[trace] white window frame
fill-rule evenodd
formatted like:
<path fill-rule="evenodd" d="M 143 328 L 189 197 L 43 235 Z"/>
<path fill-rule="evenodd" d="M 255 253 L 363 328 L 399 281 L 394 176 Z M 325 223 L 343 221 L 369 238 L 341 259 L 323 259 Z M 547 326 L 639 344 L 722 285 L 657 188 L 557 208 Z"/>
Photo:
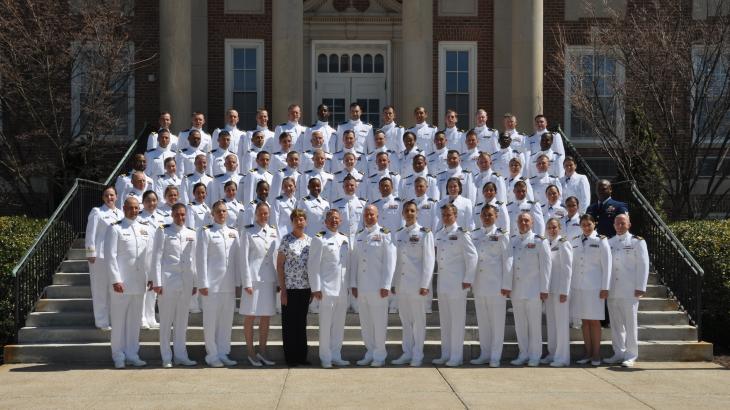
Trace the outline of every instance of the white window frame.
<path fill-rule="evenodd" d="M 130 69 L 127 87 L 127 134 L 108 134 L 97 136 L 106 140 L 126 142 L 135 137 L 135 78 L 134 71 Z M 79 132 L 79 126 L 78 119 L 81 113 L 80 101 L 82 85 L 78 72 L 72 73 L 71 90 L 71 123 L 74 127 L 73 132 L 76 136 Z M 130 58 L 133 58 L 135 49 L 134 44 L 131 40 L 128 44 Z M 74 49 L 78 49 L 81 44 L 75 43 L 70 46 Z M 78 64 L 75 64 L 75 70 L 78 70 Z"/>
<path fill-rule="evenodd" d="M 572 112 L 572 105 L 570 99 L 572 93 L 569 69 L 567 64 L 564 73 L 564 131 L 574 145 L 581 147 L 594 147 L 601 146 L 601 141 L 599 137 L 587 138 L 572 138 L 571 122 Z M 566 61 L 571 61 L 578 56 L 590 54 L 595 56 L 596 52 L 595 47 L 589 46 L 573 45 L 566 48 Z M 616 114 L 617 134 L 622 138 L 625 134 L 625 113 L 617 109 Z M 616 65 L 616 74 L 618 82 L 625 83 L 625 70 L 623 66 L 617 62 Z"/>
<path fill-rule="evenodd" d="M 447 107 L 445 107 L 446 85 L 446 53 L 450 51 L 467 51 L 469 54 L 469 108 L 468 112 L 472 113 L 476 112 L 477 106 L 477 63 L 478 59 L 477 50 L 477 42 L 449 41 L 440 41 L 438 45 L 438 97 L 439 115 L 437 123 L 442 125 Z M 458 127 L 466 129 L 470 128 L 472 124 L 465 124 L 459 121 Z"/>
<path fill-rule="evenodd" d="M 226 109 L 232 106 L 233 102 L 233 83 L 234 79 L 233 72 L 233 50 L 239 48 L 256 48 L 256 78 L 257 100 L 257 107 L 263 107 L 265 99 L 264 75 L 265 41 L 262 39 L 225 39 L 225 61 L 224 65 L 225 73 L 224 77 L 225 95 L 225 105 Z"/>

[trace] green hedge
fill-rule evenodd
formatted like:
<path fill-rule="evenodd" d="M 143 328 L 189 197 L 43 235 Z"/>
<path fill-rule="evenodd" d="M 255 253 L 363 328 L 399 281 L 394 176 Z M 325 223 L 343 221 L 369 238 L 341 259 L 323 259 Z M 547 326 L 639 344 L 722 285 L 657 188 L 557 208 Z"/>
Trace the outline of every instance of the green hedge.
<path fill-rule="evenodd" d="M 730 349 L 730 219 L 720 220 L 686 221 L 673 223 L 669 226 L 688 250 L 703 268 L 705 273 L 703 284 L 703 338 L 714 343 L 718 347 L 725 349 Z"/>
<path fill-rule="evenodd" d="M 0 346 L 6 344 L 13 333 L 14 319 L 13 321 L 14 310 L 12 301 L 13 283 L 12 270 L 33 242 L 36 236 L 41 230 L 46 222 L 46 219 L 35 219 L 22 216 L 0 217 Z"/>

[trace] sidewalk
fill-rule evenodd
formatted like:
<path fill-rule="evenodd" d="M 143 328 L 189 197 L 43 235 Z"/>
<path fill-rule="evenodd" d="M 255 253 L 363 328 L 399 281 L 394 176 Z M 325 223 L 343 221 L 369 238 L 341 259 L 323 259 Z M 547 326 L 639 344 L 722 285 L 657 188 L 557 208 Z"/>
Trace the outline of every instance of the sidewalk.
<path fill-rule="evenodd" d="M 258 409 L 281 408 L 430 408 L 447 409 L 470 408 L 622 408 L 726 408 L 730 402 L 730 371 L 716 364 L 704 362 L 680 363 L 645 362 L 632 369 L 614 367 L 553 369 L 548 367 L 533 368 L 512 368 L 508 365 L 501 368 L 469 367 L 454 369 L 427 366 L 417 369 L 395 367 L 334 369 L 296 368 L 253 369 L 242 365 L 229 369 L 191 368 L 160 369 L 158 362 L 141 369 L 114 370 L 107 367 L 76 367 L 53 365 L 6 365 L 0 367 L 0 408 L 27 408 L 249 408 Z"/>

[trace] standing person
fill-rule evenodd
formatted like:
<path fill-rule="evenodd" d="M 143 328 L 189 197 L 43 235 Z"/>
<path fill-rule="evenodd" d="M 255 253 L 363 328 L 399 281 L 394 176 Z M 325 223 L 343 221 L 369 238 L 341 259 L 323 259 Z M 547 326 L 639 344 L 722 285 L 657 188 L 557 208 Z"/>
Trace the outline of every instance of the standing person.
<path fill-rule="evenodd" d="M 477 191 L 483 190 L 484 185 L 488 182 L 492 182 L 496 186 L 498 194 L 497 199 L 503 203 L 507 203 L 507 194 L 505 182 L 505 176 L 493 170 L 491 155 L 486 152 L 480 152 L 477 159 L 478 173 L 474 175 L 474 184 Z"/>
<path fill-rule="evenodd" d="M 429 154 L 436 149 L 433 145 L 437 127 L 426 122 L 428 115 L 426 110 L 422 105 L 414 108 L 414 117 L 416 124 L 407 130 L 416 134 L 417 140 L 416 144 L 420 149 Z M 430 172 L 436 172 L 432 168 Z M 444 146 L 445 144 L 445 137 L 444 139 Z"/>
<path fill-rule="evenodd" d="M 194 230 L 196 230 L 208 224 L 212 223 L 211 209 L 206 203 L 207 189 L 205 183 L 201 182 L 197 182 L 192 188 L 193 197 L 191 202 L 187 204 L 186 225 Z"/>
<path fill-rule="evenodd" d="M 151 132 L 148 137 L 146 149 L 149 150 L 156 148 L 158 145 L 157 136 L 160 130 L 164 129 L 171 132 L 172 118 L 170 112 L 164 111 L 160 113 L 158 120 L 158 132 Z M 177 151 L 178 141 L 178 137 L 173 134 L 170 134 L 171 143 L 173 151 Z"/>
<path fill-rule="evenodd" d="M 614 220 L 617 215 L 624 214 L 628 214 L 628 208 L 626 203 L 612 199 L 612 185 L 610 181 L 603 179 L 596 184 L 596 193 L 599 200 L 589 206 L 586 212 L 592 216 L 596 223 L 596 229 L 600 235 L 603 235 L 609 238 L 613 237 L 616 233 L 614 226 Z"/>
<path fill-rule="evenodd" d="M 295 184 L 301 173 L 299 170 L 300 156 L 298 152 L 294 151 L 290 151 L 286 156 L 286 166 L 282 168 L 274 170 L 271 185 L 271 192 L 272 196 L 278 196 L 282 194 L 282 183 L 285 178 L 291 178 Z"/>
<path fill-rule="evenodd" d="M 431 142 L 432 149 L 426 155 L 426 160 L 427 158 L 429 172 L 433 175 L 438 175 L 447 170 L 447 157 L 449 150 L 447 147 L 447 140 L 444 131 L 436 131 Z"/>
<path fill-rule="evenodd" d="M 213 148 L 215 149 L 219 148 L 219 135 L 224 131 L 229 133 L 230 137 L 230 144 L 228 149 L 234 153 L 238 153 L 238 148 L 242 140 L 245 140 L 246 133 L 238 128 L 239 114 L 235 109 L 229 108 L 226 112 L 225 119 L 226 123 L 223 129 L 219 128 L 215 129 L 212 134 Z"/>
<path fill-rule="evenodd" d="M 474 229 L 473 212 L 473 202 L 464 196 L 463 197 L 462 180 L 456 177 L 450 177 L 444 187 L 446 194 L 441 201 L 438 202 L 437 206 L 440 210 L 445 204 L 452 204 L 457 210 L 457 224 L 465 230 L 470 231 Z M 443 221 L 437 225 L 437 231 L 441 229 Z"/>
<path fill-rule="evenodd" d="M 191 118 L 191 128 L 181 131 L 179 135 L 178 144 L 178 148 L 181 149 L 188 147 L 188 134 L 195 130 L 199 131 L 201 135 L 201 141 L 199 149 L 207 154 L 212 148 L 212 137 L 203 130 L 203 126 L 206 124 L 205 115 L 201 112 L 193 112 Z"/>
<path fill-rule="evenodd" d="M 328 106 L 324 104 L 320 104 L 317 108 L 317 115 L 318 119 L 316 123 L 312 124 L 305 134 L 301 147 L 303 151 L 312 150 L 311 141 L 311 134 L 315 131 L 320 132 L 324 138 L 324 145 L 328 152 L 336 152 L 337 136 L 336 130 L 330 126 L 329 119 L 330 121 L 331 112 Z"/>
<path fill-rule="evenodd" d="M 393 286 L 398 302 L 398 311 L 403 329 L 402 340 L 403 354 L 391 363 L 397 365 L 409 363 L 412 367 L 421 367 L 424 356 L 423 349 L 425 340 L 426 320 L 425 302 L 431 300 L 431 294 L 429 290 L 433 274 L 435 262 L 435 251 L 433 234 L 430 227 L 423 227 L 417 222 L 418 210 L 417 203 L 408 200 L 403 206 L 402 214 L 405 221 L 405 226 L 399 229 L 396 235 L 397 258 Z"/>
<path fill-rule="evenodd" d="M 361 325 L 362 336 L 367 350 L 363 358 L 356 363 L 360 366 L 382 367 L 387 357 L 386 340 L 388 314 L 388 300 L 395 268 L 396 258 L 396 249 L 393 243 L 390 231 L 378 225 L 378 208 L 373 205 L 367 205 L 364 210 L 363 217 L 365 228 L 358 232 L 353 247 L 353 253 L 350 259 L 350 285 L 352 289 L 352 295 L 357 298 Z"/>
<path fill-rule="evenodd" d="M 269 129 L 268 125 L 269 117 L 268 111 L 264 109 L 258 109 L 256 113 L 256 128 L 247 132 L 246 137 L 242 137 L 242 141 L 239 145 L 239 154 L 247 152 L 251 149 L 251 144 L 254 134 L 260 134 L 263 141 L 261 145 L 262 146 L 267 143 L 266 148 L 269 152 L 275 152 L 275 144 L 274 137 L 282 134 L 280 132 L 275 134 L 275 133 Z"/>
<path fill-rule="evenodd" d="M 177 175 L 177 165 L 174 158 L 172 157 L 165 159 L 165 173 L 155 178 L 154 189 L 158 196 L 164 196 L 165 193 L 168 187 L 172 186 L 180 189 L 182 182 L 181 178 Z M 178 194 L 179 197 L 179 190 Z"/>
<path fill-rule="evenodd" d="M 102 192 L 103 205 L 92 209 L 88 217 L 85 239 L 86 256 L 89 263 L 90 279 L 95 326 L 100 329 L 110 330 L 110 286 L 106 260 L 104 254 L 104 242 L 107 231 L 110 226 L 122 219 L 123 213 L 116 206 L 116 189 L 112 186 L 107 186 Z"/>
<path fill-rule="evenodd" d="M 605 301 L 609 295 L 610 277 L 612 269 L 611 251 L 606 237 L 595 232 L 596 222 L 590 214 L 584 214 L 580 219 L 582 234 L 572 240 L 573 254 L 573 268 L 572 277 L 573 289 L 572 300 L 576 305 L 575 311 L 578 318 L 582 319 L 582 329 L 585 346 L 585 356 L 576 363 L 584 364 L 591 363 L 594 367 L 601 364 L 600 352 L 601 330 L 600 321 L 605 319 Z"/>
<path fill-rule="evenodd" d="M 499 150 L 499 146 L 498 142 L 499 134 L 498 130 L 491 128 L 487 126 L 488 115 L 485 109 L 480 108 L 476 112 L 475 118 L 476 120 L 476 125 L 473 130 L 477 133 L 479 150 L 486 153 L 493 153 Z"/>
<path fill-rule="evenodd" d="M 339 366 L 347 366 L 351 363 L 342 359 L 341 350 L 343 341 L 345 320 L 348 306 L 348 288 L 347 267 L 349 263 L 349 241 L 347 236 L 337 231 L 340 225 L 341 219 L 340 212 L 336 209 L 329 209 L 326 214 L 325 223 L 327 230 L 319 233 L 312 240 L 307 268 L 309 275 L 309 281 L 312 291 L 313 298 L 319 302 L 319 356 L 322 368 L 331 368 L 333 364 Z"/>
<path fill-rule="evenodd" d="M 543 217 L 546 223 L 548 219 L 555 218 L 561 221 L 568 213 L 564 206 L 561 203 L 561 195 L 557 186 L 553 185 L 549 185 L 545 190 L 545 194 L 547 202 L 542 205 L 542 209 Z"/>
<path fill-rule="evenodd" d="M 548 299 L 545 303 L 546 317 L 548 336 L 548 355 L 541 360 L 541 364 L 549 364 L 553 367 L 564 367 L 570 365 L 569 298 L 573 256 L 571 242 L 565 236 L 561 235 L 559 218 L 550 218 L 546 224 L 546 233 L 549 242 L 552 264 Z"/>
<path fill-rule="evenodd" d="M 568 198 L 574 196 L 578 199 L 580 206 L 580 212 L 581 214 L 585 213 L 590 202 L 591 195 L 590 188 L 590 184 L 586 176 L 576 172 L 576 162 L 574 158 L 570 156 L 566 156 L 563 162 L 563 166 L 565 174 L 560 180 L 563 190 L 563 197 Z"/>
<path fill-rule="evenodd" d="M 195 244 L 196 234 L 194 229 L 185 226 L 186 214 L 185 205 L 179 203 L 172 206 L 172 217 L 173 223 L 159 227 L 155 233 L 152 249 L 151 277 L 153 289 L 157 293 L 160 315 L 160 330 L 159 334 L 162 368 L 171 368 L 173 364 L 173 352 L 170 348 L 171 326 L 173 329 L 174 363 L 186 366 L 193 366 L 198 363 L 189 359 L 186 347 L 186 334 L 188 323 L 190 302 L 192 298 L 197 293 L 195 267 Z"/>
<path fill-rule="evenodd" d="M 559 193 L 562 192 L 562 187 L 560 184 L 559 178 L 553 175 L 548 175 L 547 170 L 549 165 L 549 161 L 547 156 L 543 154 L 540 154 L 537 159 L 535 165 L 537 169 L 538 173 L 530 177 L 529 179 L 534 195 L 534 200 L 542 204 L 548 203 L 546 196 L 546 189 L 552 185 L 557 186 Z"/>
<path fill-rule="evenodd" d="M 575 196 L 570 196 L 564 201 L 564 206 L 567 212 L 564 218 L 561 219 L 561 231 L 565 237 L 570 241 L 581 234 L 580 221 L 580 215 L 579 209 L 581 206 L 579 201 Z"/>
<path fill-rule="evenodd" d="M 164 161 L 168 158 L 175 158 L 176 153 L 170 149 L 170 133 L 166 130 L 162 130 L 158 135 L 158 147 L 144 152 L 146 165 L 145 174 L 154 178 L 163 174 L 165 171 Z"/>
<path fill-rule="evenodd" d="M 465 198 L 471 201 L 472 204 L 475 203 L 477 196 L 476 190 L 472 173 L 468 170 L 461 167 L 459 151 L 449 149 L 447 157 L 447 163 L 449 168 L 436 176 L 438 181 L 440 194 L 442 199 L 449 195 L 447 188 L 447 183 L 453 178 L 458 178 L 461 183 L 461 195 Z"/>
<path fill-rule="evenodd" d="M 529 201 L 534 201 L 535 196 L 532 187 L 528 179 L 522 176 L 522 164 L 519 158 L 514 158 L 510 160 L 509 165 L 510 173 L 508 178 L 505 178 L 506 186 L 508 190 L 508 201 L 514 201 L 515 199 L 513 194 L 515 185 L 519 182 L 522 181 L 526 183 L 526 196 Z"/>
<path fill-rule="evenodd" d="M 608 241 L 613 257 L 610 291 L 608 301 L 608 308 L 612 319 L 611 330 L 614 355 L 603 361 L 610 364 L 620 363 L 624 367 L 633 367 L 638 357 L 638 325 L 637 318 L 639 299 L 645 295 L 649 272 L 649 257 L 646 243 L 644 239 L 629 232 L 631 224 L 628 214 L 620 214 L 614 220 L 614 226 L 617 235 Z"/>
<path fill-rule="evenodd" d="M 433 360 L 433 364 L 457 367 L 462 365 L 465 324 L 467 291 L 471 287 L 475 277 L 478 258 L 477 252 L 469 233 L 457 224 L 457 208 L 452 204 L 448 203 L 441 208 L 441 220 L 444 227 L 435 234 L 435 241 L 437 250 L 438 276 L 437 286 L 439 311 L 439 321 L 441 328 L 441 357 Z"/>
<path fill-rule="evenodd" d="M 305 233 L 307 222 L 307 213 L 300 209 L 295 209 L 290 216 L 292 231 L 282 238 L 277 255 L 277 265 L 276 265 L 282 310 L 282 337 L 285 360 L 288 366 L 292 367 L 311 364 L 307 358 L 308 350 L 306 329 L 308 308 L 311 298 L 311 291 L 307 269 L 311 243 L 312 238 Z"/>
<path fill-rule="evenodd" d="M 205 362 L 211 367 L 234 366 L 238 363 L 229 358 L 231 338 L 231 331 L 235 306 L 235 291 L 240 278 L 241 256 L 239 235 L 236 230 L 227 226 L 226 221 L 228 209 L 224 200 L 219 200 L 214 203 L 212 207 L 214 223 L 199 230 L 197 235 L 196 260 L 196 268 L 198 276 L 199 290 L 202 297 L 204 338 L 206 350 Z"/>
<path fill-rule="evenodd" d="M 342 135 L 347 130 L 353 130 L 356 138 L 355 145 L 355 150 L 369 154 L 368 145 L 373 139 L 373 127 L 371 124 L 361 121 L 362 109 L 360 105 L 356 102 L 351 103 L 349 108 L 350 120 L 338 125 L 337 130 L 337 135 Z M 337 151 L 344 148 L 340 145 L 336 145 Z"/>
<path fill-rule="evenodd" d="M 514 311 L 515 327 L 519 349 L 519 356 L 509 363 L 515 366 L 521 366 L 526 363 L 531 367 L 539 366 L 542 350 L 542 301 L 546 300 L 548 296 L 551 270 L 551 257 L 548 242 L 543 236 L 537 234 L 532 231 L 533 221 L 531 214 L 522 211 L 517 218 L 518 234 L 512 237 L 509 245 L 513 260 L 512 271 L 513 284 L 510 296 Z"/>
<path fill-rule="evenodd" d="M 476 275 L 472 291 L 474 295 L 479 332 L 480 350 L 480 356 L 469 363 L 477 365 L 488 363 L 490 367 L 499 368 L 503 349 L 506 312 L 506 298 L 510 295 L 512 287 L 512 258 L 509 247 L 509 233 L 496 226 L 497 217 L 500 211 L 495 205 L 487 204 L 480 211 L 481 227 L 472 233 L 474 244 L 479 255 Z"/>
<path fill-rule="evenodd" d="M 270 206 L 265 202 L 261 201 L 256 204 L 254 219 L 253 223 L 245 226 L 240 232 L 241 242 L 242 280 L 243 291 L 240 312 L 244 317 L 244 331 L 247 347 L 247 359 L 252 366 L 259 367 L 263 365 L 271 366 L 276 363 L 267 358 L 266 352 L 270 319 L 275 313 L 276 285 L 276 262 L 278 243 L 278 236 L 276 228 L 269 224 Z M 254 323 L 257 316 L 259 320 L 259 346 L 257 352 L 254 346 Z"/>
<path fill-rule="evenodd" d="M 530 186 L 523 181 L 518 181 L 514 186 L 513 193 L 515 200 L 506 205 L 510 221 L 510 227 L 509 231 L 513 233 L 519 232 L 518 225 L 518 216 L 524 212 L 528 212 L 532 217 L 532 229 L 536 234 L 540 234 L 544 233 L 544 220 L 540 203 L 527 199 L 527 187 Z"/>
<path fill-rule="evenodd" d="M 207 157 L 201 153 L 196 156 L 194 162 L 195 168 L 193 172 L 186 175 L 182 178 L 180 195 L 182 203 L 189 203 L 195 200 L 194 188 L 198 183 L 202 183 L 206 189 L 206 196 L 213 180 L 211 176 L 205 173 L 205 170 L 207 166 Z M 211 205 L 207 200 L 206 205 Z"/>
<path fill-rule="evenodd" d="M 442 130 L 445 134 L 448 142 L 448 150 L 455 150 L 459 152 L 459 154 L 466 151 L 464 140 L 464 131 L 456 127 L 458 120 L 458 115 L 454 109 L 447 109 L 445 113 L 444 124 L 444 129 Z"/>
<path fill-rule="evenodd" d="M 195 161 L 198 155 L 203 155 L 206 159 L 206 165 L 201 172 L 204 173 L 207 169 L 207 156 L 208 154 L 199 149 L 201 141 L 201 135 L 199 131 L 193 130 L 188 135 L 188 147 L 178 150 L 175 156 L 175 160 L 177 165 L 177 170 L 178 176 L 182 177 L 195 171 Z"/>
<path fill-rule="evenodd" d="M 289 133 L 292 137 L 292 145 L 296 148 L 294 149 L 301 152 L 303 151 L 302 147 L 304 140 L 304 133 L 306 135 L 307 127 L 299 124 L 301 116 L 301 107 L 297 104 L 291 104 L 288 108 L 287 117 L 288 121 L 277 126 L 272 136 L 278 136 L 283 132 Z M 275 152 L 275 143 L 274 138 L 267 138 L 265 149 L 269 152 Z"/>
<path fill-rule="evenodd" d="M 133 158 L 133 165 L 132 170 L 127 173 L 120 174 L 117 178 L 114 186 L 117 193 L 117 202 L 116 204 L 117 208 L 121 209 L 126 198 L 126 192 L 133 189 L 139 189 L 143 192 L 153 188 L 154 182 L 152 178 L 144 173 L 146 166 L 146 159 L 144 154 L 135 154 Z M 143 185 L 139 187 L 133 187 L 132 180 L 135 173 L 141 172 L 145 181 Z"/>
<path fill-rule="evenodd" d="M 411 200 L 416 198 L 414 183 L 417 178 L 423 178 L 426 182 L 428 186 L 428 197 L 438 200 L 441 196 L 438 188 L 438 184 L 436 178 L 428 173 L 426 158 L 420 154 L 416 154 L 412 160 L 411 173 L 404 177 L 400 181 L 400 186 L 398 189 L 399 196 L 405 200 Z"/>
<path fill-rule="evenodd" d="M 537 151 L 540 144 L 541 138 L 542 135 L 547 132 L 551 134 L 553 138 L 550 147 L 554 152 L 565 156 L 565 150 L 561 135 L 558 133 L 554 133 L 547 130 L 548 125 L 548 121 L 545 115 L 539 113 L 534 119 L 534 128 L 535 132 L 527 138 L 527 145 L 529 150 L 533 153 Z"/>
<path fill-rule="evenodd" d="M 330 203 L 320 196 L 322 189 L 321 179 L 313 178 L 308 180 L 308 186 L 309 194 L 298 201 L 296 208 L 301 209 L 307 214 L 307 225 L 306 232 L 309 237 L 313 236 L 324 229 L 325 225 L 324 221 L 326 212 L 330 207 Z"/>
<path fill-rule="evenodd" d="M 139 202 L 134 198 L 127 198 L 123 206 L 124 218 L 107 229 L 104 245 L 104 255 L 113 291 L 110 302 L 111 312 L 111 354 L 116 368 L 124 368 L 126 363 L 137 367 L 144 366 L 147 364 L 139 358 L 139 337 L 143 303 L 143 295 L 146 289 L 147 275 L 150 264 L 150 250 L 153 232 L 153 228 L 142 222 L 136 220 L 139 212 Z"/>
<path fill-rule="evenodd" d="M 391 105 L 386 105 L 382 110 L 382 126 L 379 128 L 386 134 L 386 144 L 388 149 L 396 152 L 400 152 L 407 148 L 403 144 L 404 132 L 404 128 L 396 124 L 395 121 L 396 115 L 394 107 Z M 415 133 L 414 135 L 414 143 L 415 141 Z"/>
<path fill-rule="evenodd" d="M 526 159 L 520 151 L 516 150 L 511 147 L 511 137 L 507 134 L 501 134 L 498 140 L 500 149 L 492 153 L 491 154 L 493 162 L 493 169 L 503 175 L 510 175 L 510 161 L 515 158 L 519 159 L 520 164 L 524 164 Z"/>
<path fill-rule="evenodd" d="M 291 221 L 290 216 L 292 212 L 296 207 L 297 200 L 295 196 L 296 187 L 295 184 L 295 179 L 292 177 L 286 177 L 282 179 L 281 188 L 281 195 L 275 198 L 273 202 L 272 216 L 273 224 L 278 228 L 279 238 L 282 238 L 291 231 Z"/>
<path fill-rule="evenodd" d="M 496 226 L 501 229 L 505 235 L 509 235 L 510 231 L 510 220 L 507 208 L 505 204 L 497 199 L 498 195 L 498 188 L 494 182 L 487 182 L 483 185 L 482 190 L 483 200 L 474 206 L 474 226 L 478 228 L 482 227 L 481 214 L 482 209 L 487 205 L 493 205 L 497 210 L 497 215 Z"/>

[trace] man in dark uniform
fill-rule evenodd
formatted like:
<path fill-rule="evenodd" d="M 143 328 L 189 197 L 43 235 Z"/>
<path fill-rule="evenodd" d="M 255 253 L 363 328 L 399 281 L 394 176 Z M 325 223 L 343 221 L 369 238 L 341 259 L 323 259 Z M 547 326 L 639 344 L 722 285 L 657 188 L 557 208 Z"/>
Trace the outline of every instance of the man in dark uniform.
<path fill-rule="evenodd" d="M 604 179 L 597 182 L 596 190 L 598 201 L 590 205 L 586 212 L 595 218 L 597 222 L 597 230 L 599 234 L 604 235 L 610 238 L 616 235 L 616 232 L 613 223 L 616 216 L 620 214 L 628 214 L 628 207 L 626 203 L 615 200 L 611 198 L 612 192 L 612 186 L 610 181 Z"/>

